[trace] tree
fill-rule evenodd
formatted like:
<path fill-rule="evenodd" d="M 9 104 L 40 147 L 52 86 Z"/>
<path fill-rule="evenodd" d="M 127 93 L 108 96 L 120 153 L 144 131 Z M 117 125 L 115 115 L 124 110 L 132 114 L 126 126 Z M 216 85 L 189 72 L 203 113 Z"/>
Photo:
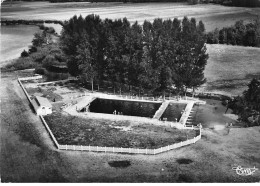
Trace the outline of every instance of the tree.
<path fill-rule="evenodd" d="M 189 20 L 186 16 L 182 22 L 182 29 L 180 42 L 177 46 L 176 56 L 175 65 L 176 63 L 174 74 L 174 79 L 175 85 L 177 89 L 186 93 L 188 87 L 194 89 L 203 84 L 206 80 L 204 77 L 204 70 L 207 62 L 208 56 L 206 53 L 206 44 L 205 46 L 206 38 L 204 26 L 201 21 L 196 28 L 196 24 L 195 20 Z"/>
<path fill-rule="evenodd" d="M 25 50 L 21 53 L 21 57 L 28 57 L 29 55 L 29 53 Z"/>
<path fill-rule="evenodd" d="M 242 20 L 238 21 L 237 21 L 234 26 L 236 31 L 235 32 L 235 36 L 236 44 L 239 45 L 243 45 L 243 38 L 245 37 L 246 29 L 245 25 L 244 25 Z"/>
<path fill-rule="evenodd" d="M 59 63 L 55 58 L 53 55 L 47 55 L 42 62 L 44 68 L 48 69 L 49 68 L 54 65 L 60 64 Z"/>
<path fill-rule="evenodd" d="M 224 28 L 220 30 L 219 33 L 219 43 L 222 44 L 226 44 L 227 42 L 227 38 L 226 29 Z"/>
<path fill-rule="evenodd" d="M 255 47 L 257 45 L 256 40 L 257 42 L 257 37 L 256 30 L 253 28 L 248 28 L 245 34 L 244 41 L 244 45 L 247 46 L 251 46 Z"/>
<path fill-rule="evenodd" d="M 79 66 L 80 75 L 83 81 L 90 81 L 92 85 L 92 92 L 94 89 L 94 80 L 97 75 L 96 64 L 91 54 L 91 46 L 88 40 L 89 40 L 87 34 L 84 34 L 81 42 L 78 46 L 77 48 L 77 52 L 76 59 Z"/>
<path fill-rule="evenodd" d="M 252 107 L 253 106 L 257 104 L 260 104 L 260 81 L 258 81 L 258 80 L 254 78 L 248 85 L 248 90 L 247 90 L 243 93 L 245 97 L 245 99 L 246 101 L 251 103 Z M 259 107 L 260 109 L 260 106 L 258 106 Z"/>
<path fill-rule="evenodd" d="M 204 73 L 203 73 L 207 60 L 205 26 L 201 21 L 197 24 L 195 18 L 189 19 L 186 17 L 181 21 L 177 19 L 170 20 L 155 19 L 152 24 L 146 20 L 142 26 L 136 22 L 131 25 L 127 19 L 109 20 L 111 19 L 100 20 L 99 16 L 89 15 L 84 19 L 80 16 L 75 16 L 65 23 L 60 42 L 61 48 L 67 59 L 68 68 L 71 74 L 77 76 L 81 76 L 84 80 L 91 81 L 93 86 L 94 79 L 96 81 L 109 80 L 115 87 L 119 85 L 120 93 L 123 84 L 127 84 L 129 87 L 134 86 L 139 87 L 139 91 L 144 88 L 154 92 L 164 92 L 170 89 L 174 86 L 180 91 L 186 91 L 187 88 L 196 88 L 205 82 Z"/>
<path fill-rule="evenodd" d="M 42 45 L 47 43 L 47 35 L 45 31 L 41 32 L 38 32 L 34 34 L 34 39 L 33 37 L 32 43 L 34 47 L 41 47 Z"/>
<path fill-rule="evenodd" d="M 258 16 L 255 21 L 256 35 L 256 46 L 259 47 L 260 47 L 260 16 Z"/>

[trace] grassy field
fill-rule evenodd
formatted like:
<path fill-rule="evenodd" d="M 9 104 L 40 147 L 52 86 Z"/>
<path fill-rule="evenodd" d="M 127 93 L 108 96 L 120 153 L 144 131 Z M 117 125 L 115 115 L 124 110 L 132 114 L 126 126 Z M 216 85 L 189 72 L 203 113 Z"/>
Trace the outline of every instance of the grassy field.
<path fill-rule="evenodd" d="M 259 153 L 260 149 L 259 127 L 246 128 L 240 129 L 232 129 L 228 132 L 224 131 L 215 131 L 211 129 L 203 129 L 202 134 L 202 139 L 192 145 L 154 156 L 136 155 L 127 155 L 104 153 L 61 151 L 56 150 L 46 130 L 38 117 L 33 114 L 28 102 L 22 90 L 17 83 L 16 74 L 6 73 L 2 73 L 1 76 L 0 94 L 1 102 L 1 121 L 0 126 L 1 142 L 0 160 L 1 166 L 1 181 L 4 182 L 154 182 L 240 182 L 259 182 L 260 178 L 260 171 L 256 171 L 254 175 L 248 176 L 240 176 L 231 168 L 239 165 L 244 168 L 255 167 L 259 168 L 260 164 Z M 131 165 L 125 168 L 119 168 L 111 167 L 109 163 L 113 161 L 129 161 Z"/>
<path fill-rule="evenodd" d="M 3 3 L 1 9 L 2 19 L 48 19 L 67 20 L 74 15 L 82 15 L 83 17 L 89 14 L 98 14 L 102 18 L 109 18 L 114 19 L 126 17 L 132 22 L 136 21 L 141 22 L 145 20 L 149 20 L 151 21 L 156 18 L 171 19 L 176 18 L 182 18 L 185 16 L 198 18 L 196 20 L 202 20 L 205 24 L 207 31 L 215 29 L 216 27 L 221 28 L 235 23 L 235 21 L 240 20 L 250 21 L 254 18 L 256 14 L 259 14 L 259 8 L 224 7 L 224 6 L 209 4 L 208 5 L 202 4 L 192 6 L 185 3 L 113 3 L 54 3 L 56 4 L 45 2 L 17 2 L 13 4 L 9 3 Z"/>
<path fill-rule="evenodd" d="M 112 147 L 135 148 L 146 148 L 151 149 L 163 147 L 172 144 L 191 139 L 196 136 L 196 131 L 190 130 L 179 130 L 174 128 L 158 126 L 155 126 L 143 123 L 133 125 L 130 121 L 116 121 L 89 119 L 72 116 L 58 113 L 55 113 L 44 117 L 46 121 L 51 129 L 59 144 L 76 145 Z"/>
<path fill-rule="evenodd" d="M 229 94 L 237 95 L 242 93 L 247 88 L 247 84 L 254 78 L 260 78 L 260 48 L 246 47 L 226 45 L 207 45 L 207 50 L 209 57 L 207 65 L 205 71 L 205 77 L 207 78 L 207 82 L 205 90 Z"/>

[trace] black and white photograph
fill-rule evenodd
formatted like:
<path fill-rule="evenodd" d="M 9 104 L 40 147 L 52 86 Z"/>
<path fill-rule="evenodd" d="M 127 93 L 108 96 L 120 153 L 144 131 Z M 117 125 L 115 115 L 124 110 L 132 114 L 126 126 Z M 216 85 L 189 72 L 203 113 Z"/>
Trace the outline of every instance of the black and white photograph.
<path fill-rule="evenodd" d="M 174 184 L 187 183 L 191 184 L 202 183 L 260 183 L 260 0 L 1 0 L 0 69 L 0 183 L 97 183 L 127 183 L 136 184 L 167 183 Z"/>

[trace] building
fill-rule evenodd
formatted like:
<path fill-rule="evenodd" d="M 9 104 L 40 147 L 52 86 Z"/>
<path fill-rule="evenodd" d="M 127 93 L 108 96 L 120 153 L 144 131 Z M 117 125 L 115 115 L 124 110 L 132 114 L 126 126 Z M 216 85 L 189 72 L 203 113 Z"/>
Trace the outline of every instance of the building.
<path fill-rule="evenodd" d="M 35 96 L 35 99 L 32 100 L 32 103 L 37 115 L 44 115 L 51 114 L 52 112 L 52 106 L 48 99 L 43 97 Z"/>

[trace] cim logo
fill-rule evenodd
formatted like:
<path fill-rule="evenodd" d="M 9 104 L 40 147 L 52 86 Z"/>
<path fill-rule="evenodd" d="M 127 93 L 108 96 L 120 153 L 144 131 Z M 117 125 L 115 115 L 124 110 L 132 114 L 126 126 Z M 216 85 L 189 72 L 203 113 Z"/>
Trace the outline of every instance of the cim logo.
<path fill-rule="evenodd" d="M 243 168 L 240 166 L 236 166 L 238 167 L 232 167 L 233 171 L 234 169 L 238 175 L 245 176 L 249 176 L 254 174 L 256 170 L 257 170 L 259 169 L 254 166 L 253 168 Z"/>

